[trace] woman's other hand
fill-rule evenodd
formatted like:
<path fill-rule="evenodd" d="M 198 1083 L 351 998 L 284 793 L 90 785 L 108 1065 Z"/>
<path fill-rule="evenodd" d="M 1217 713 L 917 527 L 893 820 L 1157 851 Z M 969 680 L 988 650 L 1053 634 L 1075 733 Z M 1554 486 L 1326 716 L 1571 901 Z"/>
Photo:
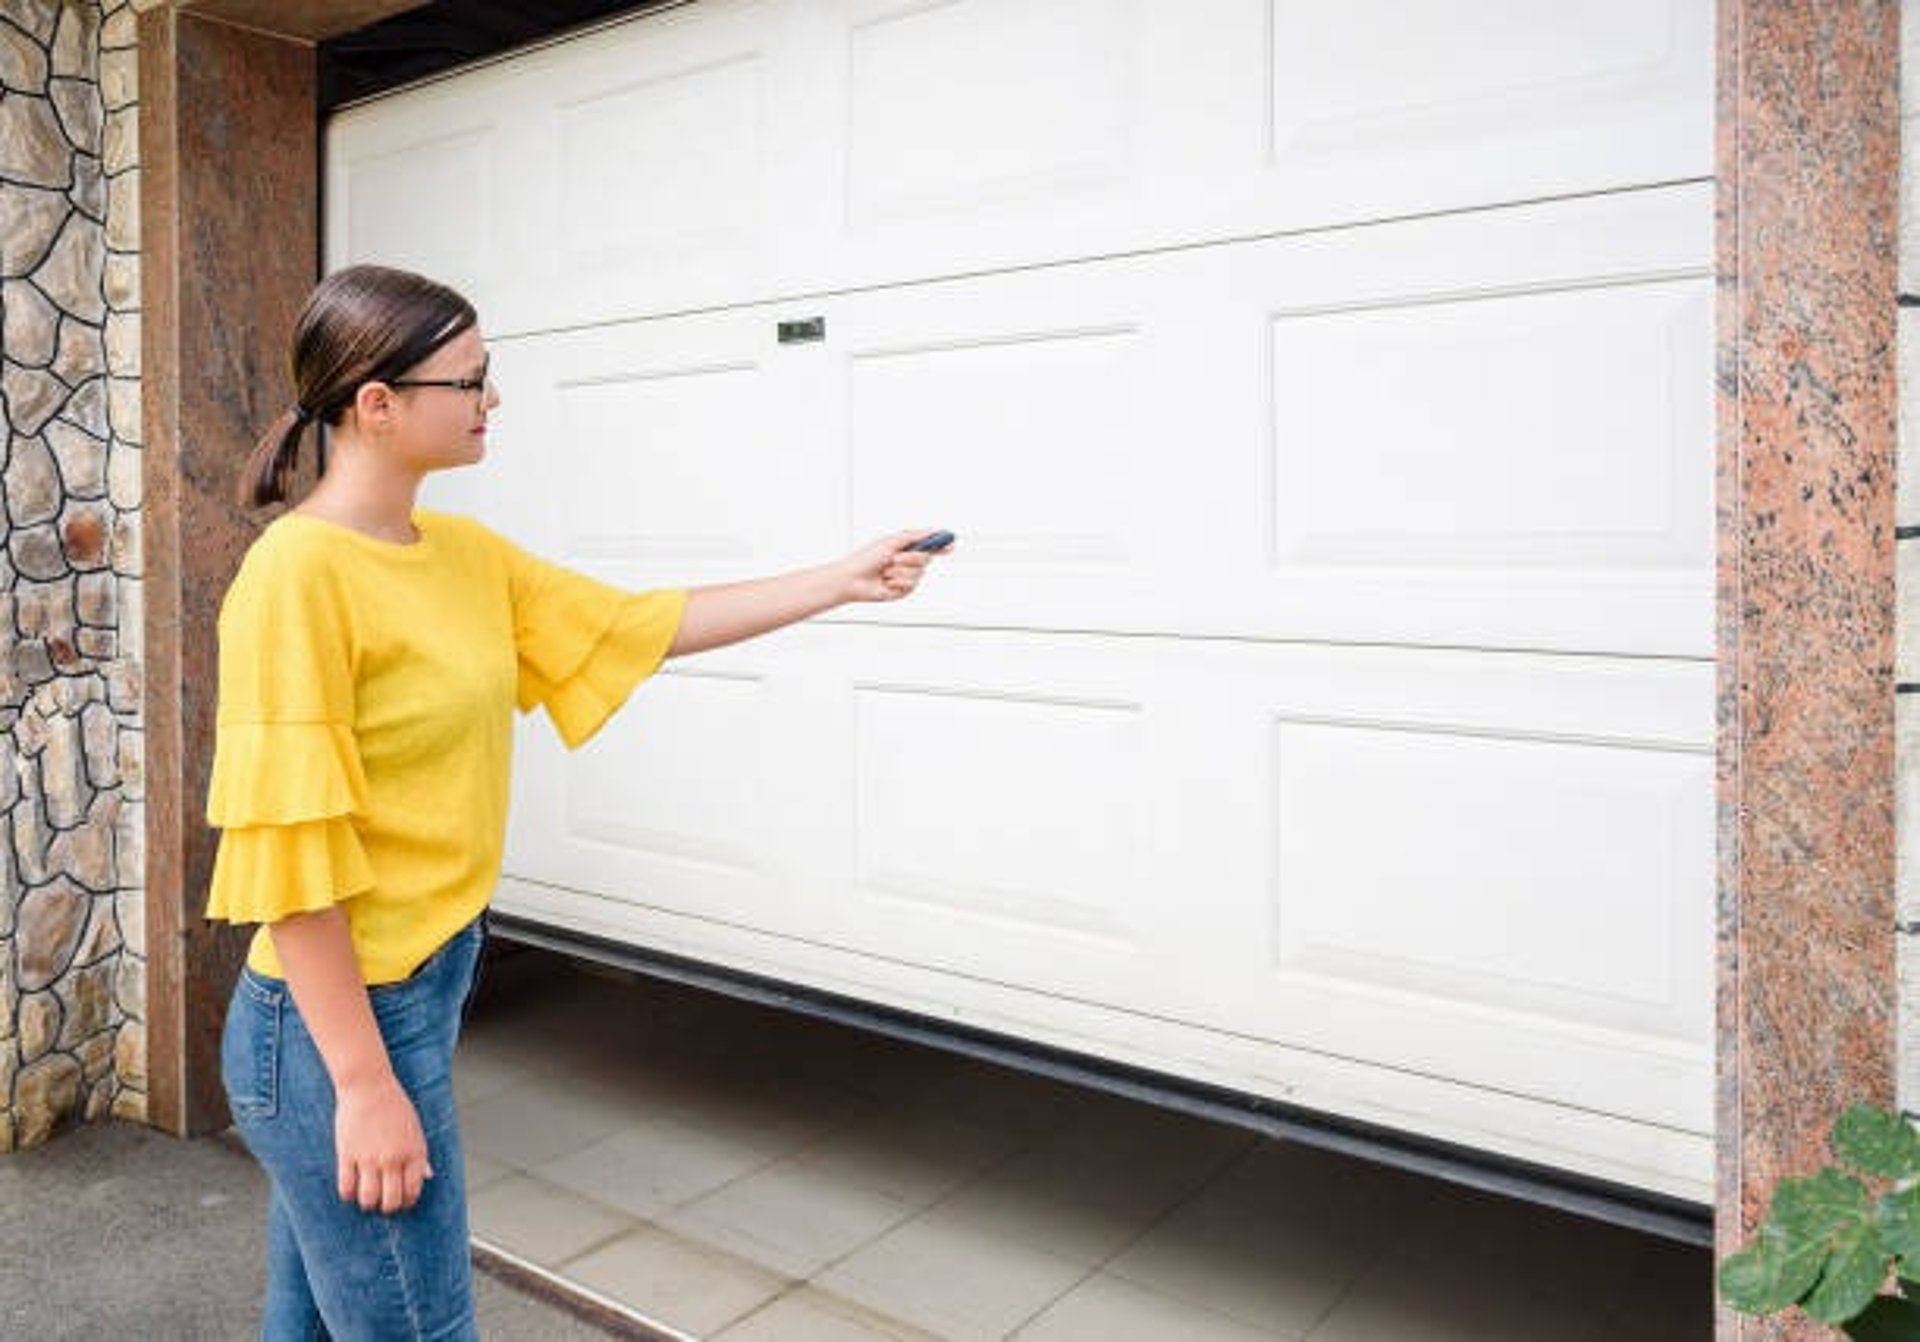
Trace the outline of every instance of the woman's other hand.
<path fill-rule="evenodd" d="M 934 533 L 922 530 L 899 532 L 865 546 L 850 555 L 841 563 L 848 576 L 847 600 L 866 602 L 894 601 L 910 595 L 918 585 L 932 559 L 948 549 L 930 553 L 909 549 L 913 544 Z"/>
<path fill-rule="evenodd" d="M 390 1075 L 336 1091 L 335 1135 L 339 1194 L 343 1201 L 354 1202 L 364 1211 L 391 1214 L 411 1208 L 419 1199 L 425 1180 L 432 1177 L 425 1135 L 414 1106 L 397 1079 Z"/>

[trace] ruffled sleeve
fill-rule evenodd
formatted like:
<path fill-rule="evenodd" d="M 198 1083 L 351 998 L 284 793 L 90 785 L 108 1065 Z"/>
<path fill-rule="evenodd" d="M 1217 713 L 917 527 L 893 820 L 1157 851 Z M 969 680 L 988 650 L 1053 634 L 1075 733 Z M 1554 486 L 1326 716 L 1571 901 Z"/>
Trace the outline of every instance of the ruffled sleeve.
<path fill-rule="evenodd" d="M 235 923 L 269 923 L 296 913 L 319 911 L 371 888 L 374 883 L 371 869 L 352 822 L 344 816 L 322 820 L 231 829 L 224 832 L 216 859 L 207 910 L 207 917 Z"/>
<path fill-rule="evenodd" d="M 270 531 L 249 554 L 220 612 L 219 700 L 213 764 L 206 809 L 208 823 L 223 830 L 206 909 L 209 917 L 234 922 L 266 922 L 331 905 L 372 887 L 373 876 L 353 819 L 367 807 L 367 786 L 353 732 L 353 638 L 347 613 L 326 571 Z"/>
<path fill-rule="evenodd" d="M 641 682 L 656 672 L 671 646 L 684 612 L 686 593 L 678 588 L 629 593 L 524 553 L 503 541 L 509 564 L 518 665 L 518 705 L 523 712 L 542 705 L 569 748 L 588 740 Z"/>
<path fill-rule="evenodd" d="M 352 814 L 366 807 L 366 783 L 350 726 L 337 722 L 268 722 L 223 719 L 217 723 L 215 758 L 209 790 L 207 816 L 209 823 L 223 829 L 263 825 L 281 825 Z"/>

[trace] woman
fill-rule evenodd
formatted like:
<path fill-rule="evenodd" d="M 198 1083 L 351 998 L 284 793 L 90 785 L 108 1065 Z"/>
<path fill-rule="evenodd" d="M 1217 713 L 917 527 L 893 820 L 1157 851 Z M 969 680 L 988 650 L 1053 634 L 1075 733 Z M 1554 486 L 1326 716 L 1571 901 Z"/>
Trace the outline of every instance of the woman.
<path fill-rule="evenodd" d="M 893 601 L 914 591 L 929 557 L 909 548 L 925 534 L 904 531 L 815 570 L 691 591 L 622 592 L 532 557 L 473 521 L 415 507 L 424 476 L 483 458 L 487 415 L 498 402 L 474 308 L 452 290 L 407 272 L 359 265 L 330 276 L 315 289 L 296 327 L 291 358 L 298 399 L 255 449 L 242 492 L 252 507 L 285 502 L 306 426 L 329 426 L 331 453 L 317 485 L 253 543 L 221 609 L 219 725 L 207 817 L 223 831 L 209 898 L 209 917 L 259 925 L 227 1013 L 222 1070 L 237 1128 L 271 1177 L 265 1338 L 473 1338 L 463 1172 L 450 1075 L 450 1056 L 483 938 L 481 918 L 499 871 L 507 806 L 512 708 L 544 707 L 569 747 L 586 740 L 663 659 L 748 639 L 849 601 Z"/>

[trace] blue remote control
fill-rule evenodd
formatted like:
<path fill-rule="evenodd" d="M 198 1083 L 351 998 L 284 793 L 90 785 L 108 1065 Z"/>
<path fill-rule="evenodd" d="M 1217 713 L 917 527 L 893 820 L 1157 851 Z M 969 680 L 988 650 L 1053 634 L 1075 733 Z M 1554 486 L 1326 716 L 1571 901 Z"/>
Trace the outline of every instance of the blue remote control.
<path fill-rule="evenodd" d="M 955 539 L 954 533 L 946 530 L 939 530 L 907 547 L 910 551 L 937 552 L 945 549 L 952 545 Z"/>

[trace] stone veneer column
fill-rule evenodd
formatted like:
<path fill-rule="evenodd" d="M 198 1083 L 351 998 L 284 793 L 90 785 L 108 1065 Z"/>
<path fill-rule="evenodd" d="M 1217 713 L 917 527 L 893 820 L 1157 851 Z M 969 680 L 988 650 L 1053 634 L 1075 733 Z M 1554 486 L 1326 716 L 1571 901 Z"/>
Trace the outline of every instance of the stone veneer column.
<path fill-rule="evenodd" d="M 39 1143 L 65 1122 L 112 1112 L 139 1119 L 145 1112 L 141 623 L 138 188 L 133 14 L 126 0 L 10 0 L 0 18 L 0 464 L 5 471 L 0 533 L 0 863 L 0 1151 Z"/>
<path fill-rule="evenodd" d="M 1719 1241 L 1723 1254 L 1751 1232 L 1776 1178 L 1823 1164 L 1825 1131 L 1850 1102 L 1893 1100 L 1895 953 L 1893 770 L 1894 320 L 1899 5 L 1892 0 L 1812 4 L 1773 0 L 1719 0 L 1718 362 L 1720 949 Z M 1827 1336 L 1812 1324 L 1748 1320 L 1721 1310 L 1721 1339 Z"/>
<path fill-rule="evenodd" d="M 215 842 L 202 817 L 211 754 L 216 664 L 215 627 L 219 601 L 256 527 L 232 502 L 235 483 L 257 435 L 284 408 L 290 392 L 285 361 L 293 323 L 318 274 L 316 59 L 312 42 L 230 24 L 193 10 L 159 6 L 139 15 L 147 454 L 147 744 L 152 803 L 148 814 L 149 1112 L 153 1124 L 183 1134 L 224 1126 L 228 1117 L 219 1084 L 218 1045 L 225 1004 L 245 945 L 245 933 L 207 923 L 202 916 Z"/>
<path fill-rule="evenodd" d="M 1912 1116 L 1920 1117 L 1920 4 L 1907 3 L 1902 10 L 1901 123 L 1901 188 L 1897 336 L 1899 383 L 1899 465 L 1896 504 L 1898 523 L 1898 622 L 1896 723 L 1899 951 L 1901 993 L 1898 1102 Z"/>

